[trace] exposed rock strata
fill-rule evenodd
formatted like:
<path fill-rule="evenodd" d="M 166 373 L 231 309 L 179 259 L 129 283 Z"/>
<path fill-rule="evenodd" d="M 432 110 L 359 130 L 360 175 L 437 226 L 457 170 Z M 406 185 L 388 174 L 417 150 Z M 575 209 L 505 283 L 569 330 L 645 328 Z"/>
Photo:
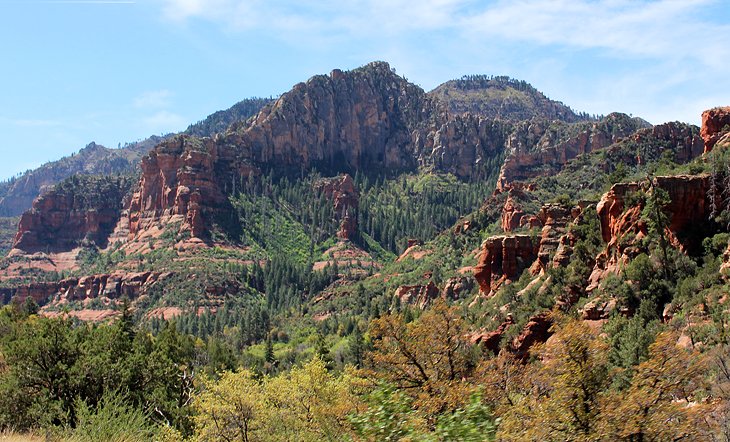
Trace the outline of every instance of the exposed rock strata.
<path fill-rule="evenodd" d="M 643 251 L 635 246 L 639 240 L 648 234 L 648 225 L 642 217 L 642 205 L 626 206 L 627 199 L 632 192 L 649 191 L 647 183 L 617 183 L 602 198 L 597 207 L 603 240 L 607 243 L 606 249 L 597 257 L 595 267 L 591 276 L 588 290 L 593 290 L 608 273 L 617 273 L 621 267 Z M 665 190 L 671 201 L 664 209 L 669 216 L 669 224 L 667 229 L 668 241 L 691 253 L 699 253 L 702 245 L 698 239 L 707 235 L 701 234 L 713 230 L 713 223 L 709 220 L 712 206 L 708 193 L 711 183 L 710 177 L 706 175 L 696 176 L 682 175 L 678 176 L 662 176 L 654 178 L 652 186 Z"/>
<path fill-rule="evenodd" d="M 170 277 L 172 273 L 154 272 L 149 272 L 104 274 L 69 278 L 56 282 L 40 282 L 17 286 L 13 297 L 19 302 L 24 302 L 26 298 L 31 297 L 39 304 L 44 304 L 50 301 L 56 302 L 81 301 L 101 297 L 116 299 L 125 296 L 132 300 L 137 298 L 157 282 Z"/>
<path fill-rule="evenodd" d="M 105 246 L 108 238 L 117 223 L 122 210 L 123 201 L 128 189 L 128 182 L 123 179 L 99 179 L 81 176 L 72 178 L 57 186 L 35 200 L 32 209 L 24 213 L 20 220 L 11 255 L 39 252 L 67 251 L 79 246 L 82 241 L 90 241 L 101 246 Z"/>
<path fill-rule="evenodd" d="M 603 149 L 642 128 L 642 123 L 623 114 L 613 113 L 600 122 L 583 125 L 584 129 L 573 135 L 563 126 L 561 131 L 549 122 L 533 121 L 519 123 L 511 133 L 507 142 L 507 157 L 501 169 L 497 184 L 497 191 L 508 190 L 513 182 L 519 182 L 554 172 L 579 155 Z"/>

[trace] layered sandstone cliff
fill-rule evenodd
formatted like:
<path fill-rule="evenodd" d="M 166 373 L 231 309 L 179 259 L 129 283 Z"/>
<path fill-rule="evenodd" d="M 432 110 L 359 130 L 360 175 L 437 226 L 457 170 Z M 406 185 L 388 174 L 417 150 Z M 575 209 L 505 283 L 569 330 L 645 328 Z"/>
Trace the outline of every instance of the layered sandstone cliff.
<path fill-rule="evenodd" d="M 141 239 L 158 225 L 170 225 L 179 222 L 181 230 L 189 231 L 194 237 L 208 238 L 212 217 L 226 205 L 227 201 L 219 181 L 227 175 L 222 169 L 227 169 L 230 165 L 225 158 L 221 158 L 218 147 L 212 139 L 198 139 L 185 136 L 180 136 L 163 143 L 141 161 L 142 174 L 137 189 L 132 198 L 128 211 L 129 225 L 129 240 Z"/>
<path fill-rule="evenodd" d="M 102 297 L 110 299 L 117 299 L 123 297 L 133 300 L 145 293 L 156 283 L 170 277 L 172 273 L 154 272 L 148 272 L 102 274 L 68 278 L 55 282 L 39 282 L 21 285 L 14 289 L 13 296 L 15 300 L 22 303 L 27 298 L 31 298 L 36 302 L 42 305 L 52 301 L 57 304 L 72 301 L 82 301 Z"/>
<path fill-rule="evenodd" d="M 32 209 L 24 213 L 20 220 L 11 255 L 27 253 L 67 251 L 79 246 L 85 240 L 102 247 L 106 245 L 107 240 L 120 216 L 125 198 L 132 183 L 123 178 L 72 176 L 35 200 Z"/>

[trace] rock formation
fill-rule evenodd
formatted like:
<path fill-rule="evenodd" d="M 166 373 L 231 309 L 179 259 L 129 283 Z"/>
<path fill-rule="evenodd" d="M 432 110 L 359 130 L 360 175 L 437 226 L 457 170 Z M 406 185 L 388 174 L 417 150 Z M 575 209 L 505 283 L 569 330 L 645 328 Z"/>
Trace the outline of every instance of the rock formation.
<path fill-rule="evenodd" d="M 444 107 L 416 86 L 395 75 L 387 64 L 378 62 L 347 72 L 335 70 L 329 76 L 320 75 L 297 85 L 269 106 L 264 107 L 254 119 L 233 124 L 227 132 L 213 139 L 182 136 L 162 143 L 142 161 L 142 177 L 129 210 L 130 238 L 144 237 L 144 231 L 154 226 L 179 222 L 196 237 L 205 237 L 227 194 L 235 190 L 236 181 L 251 174 L 270 173 L 278 175 L 315 168 L 336 173 L 359 170 L 408 171 L 420 166 L 431 167 L 463 177 L 478 176 L 487 159 L 498 155 L 504 144 L 504 125 L 500 123 L 467 115 L 450 118 Z M 343 223 L 340 236 L 349 238 L 356 230 L 356 214 L 346 209 L 340 217 Z M 340 207 L 355 207 L 354 202 L 345 198 Z M 357 193 L 349 192 L 355 199 Z"/>
<path fill-rule="evenodd" d="M 152 285 L 172 276 L 172 273 L 158 272 L 148 272 L 103 274 L 86 276 L 78 278 L 74 277 L 55 282 L 40 282 L 17 286 L 13 295 L 15 300 L 22 303 L 29 297 L 33 298 L 37 303 L 42 305 L 50 302 L 61 303 L 71 301 L 81 301 L 101 297 L 112 299 L 117 299 L 125 296 L 131 300 L 137 299 L 141 295 L 147 292 Z"/>
<path fill-rule="evenodd" d="M 20 220 L 11 255 L 27 253 L 65 251 L 78 247 L 83 240 L 90 241 L 102 247 L 106 245 L 107 238 L 114 228 L 121 214 L 124 198 L 128 191 L 130 184 L 128 180 L 121 178 L 99 178 L 84 176 L 72 176 L 35 200 L 32 209 L 24 213 Z"/>
<path fill-rule="evenodd" d="M 702 112 L 702 118 L 701 135 L 704 142 L 704 152 L 710 152 L 717 142 L 725 135 L 730 132 L 730 107 L 718 107 Z"/>
<path fill-rule="evenodd" d="M 354 182 L 349 174 L 345 174 L 334 178 L 325 178 L 314 184 L 316 189 L 324 193 L 328 198 L 332 199 L 336 216 L 340 221 L 340 229 L 336 235 L 342 239 L 354 239 L 357 234 L 357 212 L 359 204 L 359 195 L 355 187 Z"/>
<path fill-rule="evenodd" d="M 508 316 L 497 329 L 487 332 L 479 332 L 471 334 L 469 337 L 470 342 L 475 345 L 479 345 L 480 347 L 489 351 L 495 354 L 498 354 L 500 349 L 500 345 L 503 336 L 508 327 L 514 324 L 513 316 Z"/>
<path fill-rule="evenodd" d="M 650 192 L 648 183 L 617 183 L 602 198 L 597 207 L 603 240 L 607 243 L 606 250 L 597 257 L 596 265 L 591 276 L 588 290 L 595 289 L 607 273 L 617 273 L 620 266 L 643 251 L 634 246 L 637 241 L 648 234 L 648 225 L 641 215 L 643 207 L 640 199 L 635 199 L 634 205 L 627 206 L 627 200 L 632 192 Z M 652 186 L 666 191 L 671 201 L 664 209 L 669 216 L 669 224 L 667 231 L 670 242 L 691 253 L 698 254 L 701 250 L 701 244 L 698 240 L 714 229 L 710 216 L 712 204 L 708 193 L 711 183 L 710 177 L 706 175 L 695 176 L 681 175 L 655 177 Z"/>
<path fill-rule="evenodd" d="M 255 172 L 251 169 L 237 164 L 230 150 L 220 149 L 215 141 L 209 138 L 199 139 L 186 136 L 179 136 L 161 144 L 141 161 L 142 175 L 137 189 L 132 198 L 128 213 L 129 221 L 129 240 L 141 239 L 151 227 L 179 222 L 181 231 L 189 231 L 195 238 L 208 239 L 215 217 L 222 212 L 233 213 L 226 197 L 226 190 L 232 191 L 241 178 Z M 238 180 L 234 175 L 234 171 L 238 173 Z"/>
<path fill-rule="evenodd" d="M 456 300 L 461 298 L 474 287 L 475 279 L 465 276 L 456 276 L 448 279 L 445 283 L 444 288 L 442 291 L 442 297 L 446 299 Z"/>
<path fill-rule="evenodd" d="M 548 338 L 552 335 L 551 328 L 553 324 L 552 314 L 549 312 L 544 312 L 530 318 L 520 334 L 514 338 L 510 345 L 510 349 L 517 357 L 525 359 L 529 355 L 529 351 L 532 346 L 538 343 L 546 342 Z"/>
<path fill-rule="evenodd" d="M 519 205 L 513 195 L 516 189 L 510 189 L 506 200 L 502 210 L 501 223 L 502 230 L 506 233 L 508 233 L 518 229 L 521 225 L 522 218 L 525 216 L 525 213 Z"/>
<path fill-rule="evenodd" d="M 429 280 L 429 283 L 425 285 L 400 286 L 395 292 L 395 296 L 400 299 L 400 303 L 416 306 L 421 309 L 426 308 L 432 301 L 440 296 L 440 292 L 433 282 Z"/>
<path fill-rule="evenodd" d="M 600 122 L 580 124 L 584 128 L 576 134 L 564 124 L 558 126 L 554 123 L 539 121 L 528 121 L 517 124 L 507 140 L 507 157 L 501 170 L 497 183 L 497 191 L 507 191 L 512 183 L 524 181 L 535 177 L 554 173 L 569 161 L 583 154 L 606 148 L 621 139 L 630 135 L 646 124 L 625 114 L 613 113 Z"/>
<path fill-rule="evenodd" d="M 505 281 L 515 279 L 537 259 L 539 247 L 539 242 L 535 241 L 531 235 L 522 235 L 509 236 L 494 236 L 487 239 L 482 243 L 478 264 L 474 268 L 474 276 L 480 287 L 481 293 L 487 295 L 497 288 Z"/>

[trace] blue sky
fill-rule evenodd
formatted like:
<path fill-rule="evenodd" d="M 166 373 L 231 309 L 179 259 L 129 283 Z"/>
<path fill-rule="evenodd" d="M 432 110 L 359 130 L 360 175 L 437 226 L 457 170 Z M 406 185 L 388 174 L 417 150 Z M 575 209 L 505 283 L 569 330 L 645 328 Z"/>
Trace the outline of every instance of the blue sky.
<path fill-rule="evenodd" d="M 350 69 L 374 60 L 386 60 L 402 75 L 428 90 L 449 79 L 475 73 L 507 75 L 528 81 L 552 98 L 589 113 L 627 112 L 655 123 L 678 120 L 698 124 L 701 110 L 730 103 L 730 6 L 725 0 L 349 0 L 42 0 L 0 0 L 0 159 L 0 180 L 73 152 L 92 141 L 110 146 L 180 129 L 246 97 L 279 95 L 301 80 L 337 68 Z"/>

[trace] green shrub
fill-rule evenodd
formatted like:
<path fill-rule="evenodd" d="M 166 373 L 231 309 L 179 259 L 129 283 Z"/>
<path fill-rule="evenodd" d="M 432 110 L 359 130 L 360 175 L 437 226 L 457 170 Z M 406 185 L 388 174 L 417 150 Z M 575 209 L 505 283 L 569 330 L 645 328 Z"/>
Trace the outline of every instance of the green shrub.
<path fill-rule="evenodd" d="M 152 441 L 158 430 L 149 421 L 147 415 L 142 411 L 128 404 L 125 395 L 117 392 L 106 392 L 99 403 L 94 408 L 78 398 L 76 403 L 77 417 L 77 425 L 73 430 L 69 430 L 68 440 L 75 442 L 125 442 Z"/>

